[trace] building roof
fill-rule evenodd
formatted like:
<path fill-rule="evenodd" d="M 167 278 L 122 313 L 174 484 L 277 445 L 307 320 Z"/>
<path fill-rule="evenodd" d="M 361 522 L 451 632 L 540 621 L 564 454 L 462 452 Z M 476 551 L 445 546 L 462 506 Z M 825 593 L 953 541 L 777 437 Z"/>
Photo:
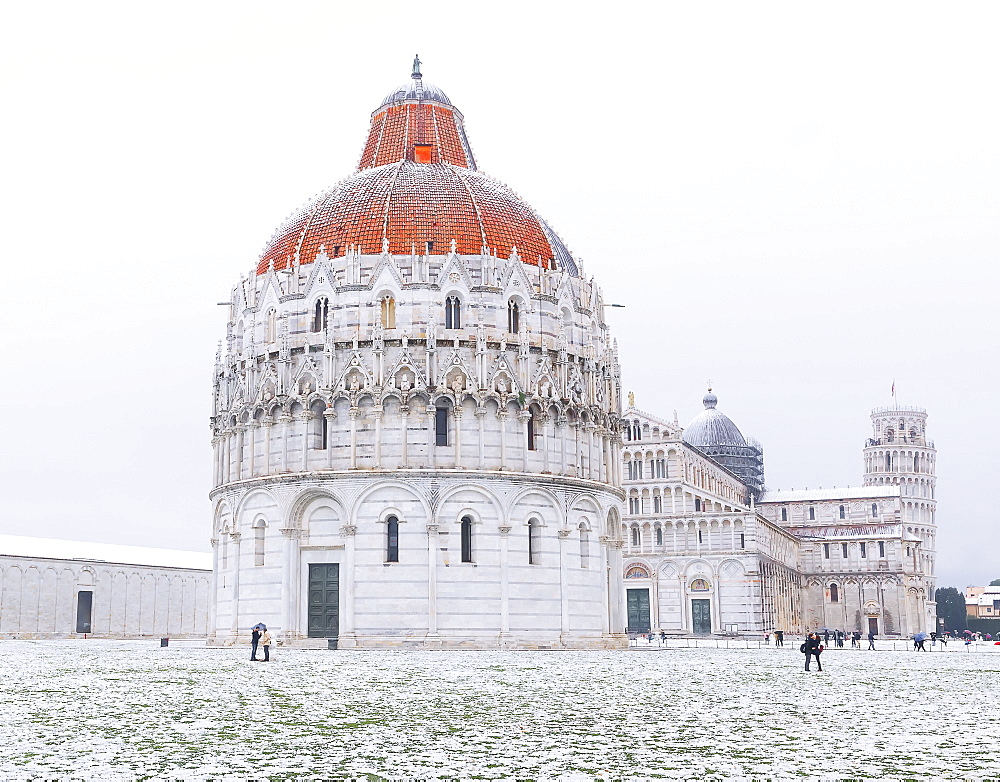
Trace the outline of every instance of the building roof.
<path fill-rule="evenodd" d="M 769 490 L 763 493 L 758 500 L 756 504 L 840 500 L 888 498 L 895 498 L 900 496 L 900 487 L 891 485 L 881 485 L 883 486 L 827 488 L 796 490 Z"/>
<path fill-rule="evenodd" d="M 878 523 L 872 524 L 855 525 L 851 524 L 839 525 L 811 526 L 791 526 L 781 525 L 802 539 L 844 539 L 897 537 L 909 542 L 920 542 L 920 538 L 914 536 L 906 532 L 901 523 Z"/>
<path fill-rule="evenodd" d="M 177 568 L 211 570 L 213 556 L 209 553 L 76 541 L 8 535 L 0 535 L 0 555 L 65 560 L 83 560 L 113 563 Z"/>
<path fill-rule="evenodd" d="M 429 254 L 441 255 L 450 251 L 453 240 L 455 252 L 468 256 L 489 253 L 508 259 L 515 250 L 524 263 L 558 268 L 577 276 L 578 270 L 572 255 L 554 230 L 508 186 L 478 171 L 465 131 L 462 116 L 440 89 L 424 82 L 417 68 L 412 81 L 391 93 L 372 116 L 369 133 L 356 173 L 318 195 L 291 216 L 277 229 L 261 255 L 256 272 L 265 274 L 272 263 L 277 271 L 295 262 L 312 263 L 322 249 L 332 259 L 352 251 L 366 255 L 381 254 L 385 245 L 392 255 Z"/>
<path fill-rule="evenodd" d="M 700 448 L 709 448 L 721 446 L 747 447 L 747 443 L 737 426 L 727 416 L 716 409 L 717 397 L 709 390 L 703 399 L 705 410 L 692 420 L 683 432 L 683 441 Z"/>

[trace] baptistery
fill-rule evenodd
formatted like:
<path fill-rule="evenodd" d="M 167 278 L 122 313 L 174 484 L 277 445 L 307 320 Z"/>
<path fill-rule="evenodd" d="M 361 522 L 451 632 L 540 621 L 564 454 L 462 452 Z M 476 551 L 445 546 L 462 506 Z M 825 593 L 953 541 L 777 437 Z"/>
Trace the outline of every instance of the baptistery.
<path fill-rule="evenodd" d="M 327 647 L 607 648 L 625 645 L 624 592 L 621 582 L 620 376 L 616 347 L 604 318 L 602 294 L 552 228 L 510 188 L 479 170 L 466 134 L 463 116 L 442 90 L 424 81 L 416 59 L 410 81 L 388 95 L 374 112 L 356 172 L 308 201 L 279 226 L 246 276 L 232 289 L 225 342 L 216 355 L 212 391 L 214 603 L 212 643 L 236 643 L 257 621 L 267 624 L 282 644 Z"/>

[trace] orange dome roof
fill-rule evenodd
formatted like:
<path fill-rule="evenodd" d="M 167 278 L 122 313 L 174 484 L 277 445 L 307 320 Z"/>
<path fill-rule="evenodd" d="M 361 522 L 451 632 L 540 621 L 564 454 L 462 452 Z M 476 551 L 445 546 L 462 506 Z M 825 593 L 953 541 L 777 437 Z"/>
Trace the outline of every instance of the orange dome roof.
<path fill-rule="evenodd" d="M 440 89 L 424 83 L 415 63 L 413 81 L 392 92 L 374 114 L 358 172 L 313 199 L 279 228 L 267 245 L 258 263 L 258 274 L 265 273 L 272 263 L 275 269 L 283 269 L 294 259 L 310 264 L 322 248 L 331 257 L 343 256 L 349 249 L 365 254 L 381 254 L 386 239 L 390 254 L 447 253 L 453 240 L 459 254 L 481 254 L 486 250 L 506 259 L 516 249 L 523 262 L 578 272 L 572 256 L 552 229 L 507 186 L 479 172 L 465 134 L 462 116 Z"/>

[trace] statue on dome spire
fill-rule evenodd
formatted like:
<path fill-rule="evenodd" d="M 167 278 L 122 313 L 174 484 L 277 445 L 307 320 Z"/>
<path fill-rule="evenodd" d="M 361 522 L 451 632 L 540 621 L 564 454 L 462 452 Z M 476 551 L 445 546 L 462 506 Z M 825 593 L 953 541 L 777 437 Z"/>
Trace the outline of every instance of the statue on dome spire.
<path fill-rule="evenodd" d="M 422 75 L 420 70 L 421 62 L 419 58 L 419 55 L 415 55 L 412 68 L 411 78 L 416 79 L 421 79 Z"/>

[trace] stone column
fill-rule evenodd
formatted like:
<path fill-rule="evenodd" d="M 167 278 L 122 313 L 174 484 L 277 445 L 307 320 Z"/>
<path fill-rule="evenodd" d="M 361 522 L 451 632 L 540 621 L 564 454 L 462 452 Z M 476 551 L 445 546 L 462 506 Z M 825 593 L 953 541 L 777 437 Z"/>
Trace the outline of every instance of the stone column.
<path fill-rule="evenodd" d="M 344 609 L 340 630 L 340 638 L 346 648 L 355 647 L 357 643 L 355 621 L 355 537 L 357 529 L 355 525 L 347 524 L 340 527 L 340 536 L 345 539 L 345 546 L 340 575 L 340 585 L 343 591 L 341 598 L 341 603 Z"/>
<path fill-rule="evenodd" d="M 405 404 L 401 404 L 400 409 L 401 435 L 401 442 L 400 467 L 408 467 L 408 423 L 409 407 Z"/>
<path fill-rule="evenodd" d="M 208 608 L 208 635 L 207 639 L 210 645 L 216 638 L 217 634 L 216 622 L 217 618 L 218 586 L 219 562 L 219 554 L 218 549 L 220 541 L 218 537 L 211 538 L 212 554 L 211 598 Z M 154 586 L 154 600 L 155 598 L 155 584 Z"/>
<path fill-rule="evenodd" d="M 238 424 L 235 428 L 236 447 L 235 470 L 237 480 L 243 479 L 243 464 L 244 460 L 243 456 L 244 436 L 246 429 L 246 424 Z"/>
<path fill-rule="evenodd" d="M 610 632 L 612 636 L 624 636 L 626 624 L 625 611 L 625 595 L 623 581 L 622 564 L 623 560 L 622 553 L 623 540 L 608 540 L 610 578 L 610 603 L 609 620 L 611 628 Z"/>
<path fill-rule="evenodd" d="M 426 408 L 426 413 L 428 421 L 427 434 L 428 443 L 427 454 L 427 466 L 431 467 L 435 466 L 436 462 L 436 406 L 432 404 L 428 404 Z"/>
<path fill-rule="evenodd" d="M 559 463 L 560 467 L 559 474 L 563 475 L 567 475 L 567 458 L 565 437 L 566 439 L 567 421 L 565 415 L 561 415 L 555 420 L 554 437 L 558 440 L 559 446 Z"/>
<path fill-rule="evenodd" d="M 652 614 L 651 621 L 651 633 L 659 633 L 661 629 L 661 624 L 659 602 L 658 572 L 654 569 L 651 578 L 651 585 L 650 589 L 651 595 L 651 610 Z"/>
<path fill-rule="evenodd" d="M 328 406 L 322 413 L 326 422 L 327 432 L 326 454 L 327 458 L 327 465 L 328 469 L 333 469 L 333 458 L 334 454 L 333 445 L 333 436 L 334 428 L 333 423 L 338 416 L 332 406 Z"/>
<path fill-rule="evenodd" d="M 485 448 L 484 436 L 485 430 L 485 418 L 487 411 L 485 404 L 476 407 L 475 413 L 478 423 L 478 469 L 485 469 L 486 465 Z"/>
<path fill-rule="evenodd" d="M 505 407 L 498 411 L 498 415 L 500 431 L 500 470 L 506 469 L 506 450 L 507 428 L 507 422 L 509 414 Z"/>
<path fill-rule="evenodd" d="M 309 432 L 309 423 L 312 418 L 312 412 L 307 408 L 301 413 L 302 429 L 301 469 L 303 472 L 308 471 Z"/>
<path fill-rule="evenodd" d="M 360 409 L 352 405 L 349 412 L 350 418 L 350 469 L 357 469 L 357 420 L 360 415 Z"/>
<path fill-rule="evenodd" d="M 561 642 L 565 647 L 570 629 L 569 587 L 568 582 L 569 555 L 567 549 L 572 530 L 566 529 L 558 529 L 559 547 L 560 583 L 561 615 Z"/>
<path fill-rule="evenodd" d="M 377 469 L 381 467 L 381 462 L 382 452 L 381 447 L 382 433 L 381 428 L 383 413 L 383 409 L 381 405 L 376 405 L 372 410 L 371 415 L 374 420 L 374 467 Z"/>
<path fill-rule="evenodd" d="M 235 565 L 233 569 L 232 592 L 230 637 L 234 643 L 238 641 L 239 637 L 239 602 L 240 578 L 242 567 L 240 545 L 241 534 L 237 532 L 233 532 L 230 537 L 233 544 L 233 553 Z"/>
<path fill-rule="evenodd" d="M 264 471 L 265 475 L 271 473 L 271 434 L 273 426 L 273 422 L 269 417 L 263 421 L 264 433 L 263 439 L 264 455 Z"/>
<path fill-rule="evenodd" d="M 256 472 L 256 458 L 255 454 L 256 448 L 256 430 L 260 427 L 256 421 L 252 421 L 248 424 L 249 438 L 248 473 L 248 477 L 253 478 Z"/>
<path fill-rule="evenodd" d="M 551 473 L 549 449 L 550 451 L 550 433 L 551 415 L 545 414 L 539 417 L 542 423 L 543 472 Z"/>
<path fill-rule="evenodd" d="M 500 538 L 500 634 L 499 644 L 501 647 L 506 646 L 506 641 L 510 634 L 509 611 L 509 534 L 512 528 L 509 524 L 503 524 L 498 527 Z"/>
<path fill-rule="evenodd" d="M 283 640 L 288 641 L 293 640 L 297 623 L 297 617 L 295 609 L 295 597 L 297 593 L 297 585 L 294 580 L 294 561 L 297 557 L 297 530 L 291 527 L 281 527 L 283 554 L 280 605 L 280 633 Z"/>
<path fill-rule="evenodd" d="M 459 400 L 452 409 L 451 416 L 454 423 L 454 429 L 455 433 L 454 442 L 454 464 L 455 468 L 461 468 L 461 462 L 462 439 L 461 435 L 462 429 L 461 424 L 463 411 Z"/>
<path fill-rule="evenodd" d="M 435 638 L 438 634 L 437 611 L 437 564 L 439 547 L 438 524 L 427 524 L 428 542 L 428 636 Z"/>
<path fill-rule="evenodd" d="M 612 589 L 611 582 L 612 575 L 608 544 L 609 538 L 605 536 L 599 536 L 598 540 L 600 553 L 598 566 L 605 583 L 602 592 L 602 633 L 606 638 L 611 632 L 610 617 L 611 593 Z"/>
<path fill-rule="evenodd" d="M 293 417 L 287 413 L 281 415 L 279 420 L 282 425 L 280 428 L 282 440 L 282 472 L 290 472 L 288 447 L 291 433 L 291 425 L 293 421 Z"/>

